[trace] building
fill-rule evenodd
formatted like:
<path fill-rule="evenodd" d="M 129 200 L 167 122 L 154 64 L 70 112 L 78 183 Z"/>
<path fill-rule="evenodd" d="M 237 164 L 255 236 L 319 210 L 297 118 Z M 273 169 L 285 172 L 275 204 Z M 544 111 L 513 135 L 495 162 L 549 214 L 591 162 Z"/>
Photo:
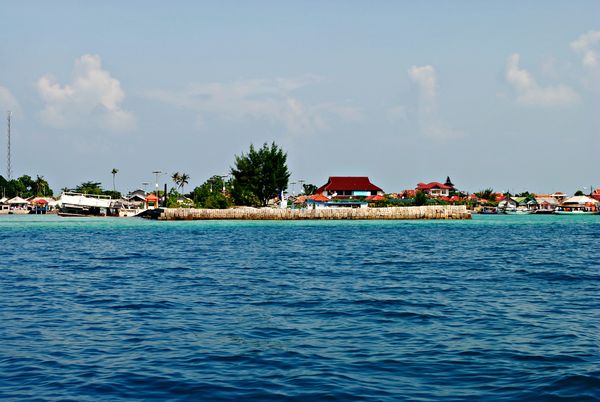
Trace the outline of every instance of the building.
<path fill-rule="evenodd" d="M 454 190 L 454 186 L 450 186 L 437 182 L 424 183 L 422 182 L 417 184 L 416 191 L 420 191 L 432 197 L 450 197 L 450 191 Z"/>
<path fill-rule="evenodd" d="M 131 192 L 125 197 L 124 197 L 128 202 L 133 203 L 140 203 L 138 204 L 144 203 L 145 199 L 147 195 L 145 191 L 141 189 L 136 189 L 135 191 Z"/>
<path fill-rule="evenodd" d="M 555 192 L 552 194 L 550 194 L 550 197 L 555 198 L 558 203 L 562 203 L 567 197 L 567 196 L 568 195 L 563 192 L 557 191 L 559 192 Z"/>
<path fill-rule="evenodd" d="M 383 196 L 384 192 L 381 188 L 371 183 L 368 177 L 364 176 L 350 177 L 330 176 L 327 183 L 316 190 L 313 194 L 321 194 L 326 197 L 339 199 L 350 198 L 361 198 L 378 195 Z"/>

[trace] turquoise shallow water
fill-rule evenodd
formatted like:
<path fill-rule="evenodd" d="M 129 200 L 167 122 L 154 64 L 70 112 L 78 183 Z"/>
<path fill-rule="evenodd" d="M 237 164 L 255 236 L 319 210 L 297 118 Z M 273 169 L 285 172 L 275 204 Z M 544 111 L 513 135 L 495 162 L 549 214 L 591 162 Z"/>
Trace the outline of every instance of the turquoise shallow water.
<path fill-rule="evenodd" d="M 217 222 L 159 222 L 130 219 L 70 219 L 48 216 L 1 216 L 0 225 L 0 399 L 37 400 L 313 400 L 600 400 L 600 216 L 478 216 L 470 221 Z"/>

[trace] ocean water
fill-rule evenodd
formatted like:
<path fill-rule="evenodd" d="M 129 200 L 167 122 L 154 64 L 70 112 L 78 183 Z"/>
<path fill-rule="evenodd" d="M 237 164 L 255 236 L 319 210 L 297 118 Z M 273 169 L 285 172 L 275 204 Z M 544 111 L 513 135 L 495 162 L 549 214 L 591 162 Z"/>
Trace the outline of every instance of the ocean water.
<path fill-rule="evenodd" d="M 0 216 L 0 400 L 53 401 L 196 400 L 372 400 L 376 401 L 483 400 L 600 400 L 600 216 L 477 216 L 471 221 L 206 222 L 158 222 L 133 219 L 62 218 L 49 216 Z"/>

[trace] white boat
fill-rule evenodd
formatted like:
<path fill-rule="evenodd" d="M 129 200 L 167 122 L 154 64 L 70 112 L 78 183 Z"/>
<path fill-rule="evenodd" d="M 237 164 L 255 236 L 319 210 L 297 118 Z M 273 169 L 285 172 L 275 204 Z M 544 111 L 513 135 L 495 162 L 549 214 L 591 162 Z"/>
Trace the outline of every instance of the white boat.
<path fill-rule="evenodd" d="M 70 192 L 66 192 L 61 195 L 59 202 L 60 206 L 59 216 L 70 217 L 97 216 L 119 216 L 119 211 L 120 207 L 110 196 L 85 194 Z"/>
<path fill-rule="evenodd" d="M 558 215 L 595 215 L 600 214 L 600 212 L 594 211 L 574 210 L 564 211 L 566 210 L 557 210 L 553 212 Z"/>
<path fill-rule="evenodd" d="M 600 207 L 598 201 L 592 198 L 585 196 L 574 196 L 563 201 L 563 202 L 560 206 L 555 209 L 555 214 L 562 215 L 591 215 L 600 214 Z"/>
<path fill-rule="evenodd" d="M 516 209 L 506 209 L 503 211 L 505 214 L 514 215 L 526 215 L 534 213 L 534 211 L 533 210 L 518 208 L 514 208 Z"/>

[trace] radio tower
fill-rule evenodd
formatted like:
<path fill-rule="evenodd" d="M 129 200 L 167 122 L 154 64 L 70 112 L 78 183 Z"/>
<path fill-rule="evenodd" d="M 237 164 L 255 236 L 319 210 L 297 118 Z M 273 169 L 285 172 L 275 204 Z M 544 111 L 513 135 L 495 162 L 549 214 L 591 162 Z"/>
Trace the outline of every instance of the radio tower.
<path fill-rule="evenodd" d="M 8 111 L 7 114 L 7 180 L 11 180 L 12 176 L 11 159 L 11 111 Z"/>

